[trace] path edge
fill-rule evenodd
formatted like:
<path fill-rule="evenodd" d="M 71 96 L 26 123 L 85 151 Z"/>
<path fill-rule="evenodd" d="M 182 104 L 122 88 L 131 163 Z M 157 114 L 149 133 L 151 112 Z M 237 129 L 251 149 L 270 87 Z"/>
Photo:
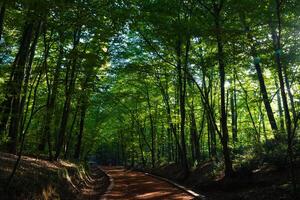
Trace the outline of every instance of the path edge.
<path fill-rule="evenodd" d="M 180 189 L 193 196 L 194 197 L 196 197 L 193 199 L 197 199 L 206 200 L 206 197 L 205 196 L 195 192 L 192 190 L 173 181 L 163 177 L 152 174 L 148 172 L 143 172 L 145 175 L 150 176 L 157 179 L 164 181 Z"/>
<path fill-rule="evenodd" d="M 110 193 L 114 186 L 114 178 L 113 180 L 112 176 L 105 172 L 105 170 L 103 170 L 100 166 L 98 167 L 105 175 L 106 176 L 107 176 L 109 180 L 109 185 L 104 193 L 100 198 L 100 200 L 108 200 L 107 197 L 108 194 Z"/>

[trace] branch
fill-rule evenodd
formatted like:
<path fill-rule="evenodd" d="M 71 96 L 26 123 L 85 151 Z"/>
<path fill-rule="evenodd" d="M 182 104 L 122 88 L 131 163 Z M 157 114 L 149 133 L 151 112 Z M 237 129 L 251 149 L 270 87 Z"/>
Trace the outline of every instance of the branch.
<path fill-rule="evenodd" d="M 202 6 L 213 16 L 215 16 L 215 13 L 210 9 L 212 8 L 210 8 L 205 4 L 201 1 L 203 0 L 198 0 L 198 3 Z"/>
<path fill-rule="evenodd" d="M 137 32 L 142 36 L 142 37 L 144 40 L 150 47 L 160 59 L 161 59 L 165 62 L 171 65 L 172 66 L 177 67 L 177 66 L 164 58 L 152 44 L 150 40 L 148 40 L 144 34 L 140 31 Z"/>

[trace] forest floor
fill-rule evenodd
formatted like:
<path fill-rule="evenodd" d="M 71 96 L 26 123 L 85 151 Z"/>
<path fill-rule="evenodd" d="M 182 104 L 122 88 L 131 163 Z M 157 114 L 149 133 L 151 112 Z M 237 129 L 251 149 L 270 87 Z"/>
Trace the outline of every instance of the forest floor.
<path fill-rule="evenodd" d="M 36 199 L 43 199 L 47 200 L 58 199 L 70 199 L 74 200 L 93 199 L 100 199 L 100 197 L 105 191 L 109 184 L 108 177 L 97 167 L 91 167 L 89 174 L 83 167 L 70 162 L 65 161 L 51 162 L 38 158 L 23 156 L 17 171 L 9 188 L 5 190 L 6 186 L 7 180 L 12 170 L 17 158 L 17 156 L 10 154 L 0 152 L 0 200 L 13 200 Z"/>
<path fill-rule="evenodd" d="M 167 182 L 149 176 L 144 173 L 125 169 L 121 167 L 104 167 L 102 168 L 113 180 L 112 187 L 102 198 L 102 200 L 165 200 L 191 200 L 195 197 Z"/>
<path fill-rule="evenodd" d="M 9 188 L 5 189 L 7 185 L 7 180 L 12 170 L 17 158 L 15 155 L 0 152 L 0 200 L 39 199 L 75 199 L 73 200 L 94 199 L 110 200 L 117 199 L 145 199 L 149 200 L 164 199 L 172 200 L 181 199 L 194 199 L 194 197 L 182 190 L 164 181 L 149 176 L 144 173 L 117 167 L 104 167 L 101 169 L 97 166 L 90 167 L 89 174 L 83 167 L 67 161 L 50 162 L 36 157 L 23 156 L 19 167 Z M 281 168 L 270 164 L 265 164 L 257 169 L 251 170 L 238 170 L 237 174 L 234 178 L 228 179 L 214 167 L 213 162 L 207 162 L 192 170 L 187 178 L 183 177 L 182 169 L 174 164 L 169 164 L 163 165 L 155 169 L 149 169 L 143 171 L 171 180 L 187 187 L 205 196 L 207 200 L 291 200 L 291 185 L 288 179 L 288 175 L 286 167 Z M 295 162 L 295 173 L 299 184 L 300 178 L 300 161 Z M 113 184 L 111 184 L 106 174 L 113 178 Z M 109 185 L 113 186 L 110 190 L 106 190 Z M 294 199 L 300 199 L 299 196 Z"/>
<path fill-rule="evenodd" d="M 234 178 L 225 178 L 224 174 L 214 171 L 212 162 L 208 162 L 192 170 L 188 177 L 184 179 L 182 171 L 179 167 L 174 164 L 165 165 L 155 169 L 147 170 L 146 171 L 159 176 L 172 180 L 205 196 L 207 200 L 281 200 L 300 199 L 300 195 L 298 192 L 297 197 L 292 197 L 291 186 L 288 177 L 288 173 L 286 168 L 279 168 L 273 165 L 267 164 L 257 169 L 248 171 L 247 170 L 239 171 Z M 295 172 L 299 186 L 300 174 L 300 162 L 297 162 Z M 299 188 L 297 191 L 300 192 Z"/>

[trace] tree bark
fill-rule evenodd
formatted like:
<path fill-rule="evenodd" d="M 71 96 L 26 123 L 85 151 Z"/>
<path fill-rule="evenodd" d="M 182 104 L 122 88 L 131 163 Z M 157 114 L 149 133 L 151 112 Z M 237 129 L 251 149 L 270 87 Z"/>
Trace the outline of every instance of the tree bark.
<path fill-rule="evenodd" d="M 156 135 L 154 126 L 154 122 L 152 114 L 152 107 L 150 101 L 149 91 L 147 85 L 146 88 L 146 96 L 148 108 L 149 114 L 150 125 L 151 133 L 151 160 L 152 168 L 156 167 L 155 166 L 156 158 Z"/>
<path fill-rule="evenodd" d="M 221 114 L 220 122 L 221 126 L 221 132 L 222 134 L 220 138 L 221 140 L 223 151 L 224 160 L 225 168 L 225 176 L 230 178 L 233 174 L 232 161 L 230 155 L 230 150 L 228 146 L 229 137 L 228 136 L 227 117 L 225 95 L 226 97 L 225 90 L 225 66 L 224 59 L 223 44 L 221 36 L 220 16 L 221 6 L 221 5 L 214 4 L 215 15 L 215 19 L 216 37 L 217 42 L 218 58 L 219 70 L 220 84 L 221 102 L 220 106 Z"/>
<path fill-rule="evenodd" d="M 17 139 L 19 131 L 21 118 L 20 113 L 20 107 L 21 95 L 24 78 L 24 72 L 29 52 L 30 45 L 33 34 L 33 30 L 34 26 L 33 22 L 26 22 L 26 23 L 21 41 L 21 45 L 20 46 L 19 51 L 13 64 L 13 69 L 11 82 L 7 84 L 9 84 L 11 99 L 7 100 L 11 103 L 11 115 L 9 131 L 8 136 L 10 137 L 10 141 L 8 143 L 8 152 L 15 154 L 17 149 Z"/>
<path fill-rule="evenodd" d="M 4 25 L 4 20 L 6 8 L 6 0 L 3 2 L 2 2 L 0 10 L 0 42 L 2 39 L 3 30 L 4 28 L 3 29 Z"/>
<path fill-rule="evenodd" d="M 282 66 L 281 56 L 282 52 L 281 39 L 281 32 L 282 28 L 281 19 L 281 9 L 283 1 L 281 0 L 275 0 L 276 6 L 275 15 L 277 19 L 277 28 L 273 27 L 272 23 L 271 26 L 271 31 L 274 48 L 275 54 L 275 62 L 277 66 L 277 70 L 279 81 L 280 88 L 283 107 L 285 115 L 285 121 L 287 136 L 287 151 L 289 163 L 289 170 L 291 182 L 292 183 L 293 193 L 296 194 L 297 183 L 296 180 L 294 168 L 294 156 L 293 145 L 294 137 L 292 129 L 292 122 L 290 114 L 290 108 L 289 110 L 288 100 L 286 92 L 286 88 L 287 90 L 289 89 L 287 85 L 284 84 L 288 83 L 288 81 L 287 77 L 284 78 L 284 74 L 286 75 L 286 66 Z"/>
<path fill-rule="evenodd" d="M 284 125 L 284 120 L 282 106 L 281 98 L 280 93 L 280 88 L 278 84 L 277 80 L 275 80 L 275 85 L 277 90 L 278 90 L 276 95 L 277 97 L 278 112 L 280 120 L 280 130 L 283 131 L 285 130 Z"/>
<path fill-rule="evenodd" d="M 169 88 L 166 80 L 166 86 L 164 87 L 159 76 L 157 74 L 156 76 L 159 86 L 163 99 L 165 106 L 167 117 L 168 123 L 170 127 L 169 129 L 173 136 L 175 140 L 175 149 L 173 145 L 172 144 L 172 151 L 173 155 L 172 156 L 174 160 L 176 158 L 176 154 L 180 154 L 181 156 L 181 150 L 179 140 L 176 129 L 175 125 L 173 122 L 171 114 L 171 109 L 169 97 L 169 91 L 168 93 Z M 165 76 L 167 79 L 167 75 L 165 72 Z M 173 142 L 171 143 L 173 144 Z"/>
<path fill-rule="evenodd" d="M 66 98 L 64 104 L 62 116 L 60 126 L 58 133 L 58 138 L 56 147 L 56 151 L 54 159 L 57 160 L 60 155 L 65 139 L 65 135 L 69 116 L 70 112 L 70 107 L 74 89 L 75 86 L 76 74 L 77 57 L 75 54 L 72 59 L 71 64 L 67 64 L 66 81 Z M 80 39 L 81 33 L 80 29 L 74 32 L 73 52 L 75 52 Z"/>
<path fill-rule="evenodd" d="M 260 63 L 260 58 L 258 57 L 256 48 L 254 42 L 253 37 L 250 32 L 250 28 L 246 23 L 245 14 L 241 12 L 240 16 L 243 24 L 246 31 L 246 35 L 249 41 L 252 43 L 250 49 L 251 47 L 251 53 L 254 60 L 253 62 L 255 67 L 259 83 L 260 89 L 260 91 L 262 95 L 262 99 L 264 103 L 268 118 L 272 129 L 275 133 L 278 131 L 278 127 L 274 116 L 272 108 L 269 101 L 268 93 L 266 87 L 264 78 Z"/>
<path fill-rule="evenodd" d="M 35 54 L 36 48 L 40 34 L 40 30 L 42 26 L 42 22 L 40 21 L 39 21 L 35 29 L 36 29 L 35 32 L 33 41 L 30 48 L 29 57 L 28 63 L 26 64 L 25 71 L 24 81 L 22 89 L 20 104 L 20 131 L 18 132 L 22 133 L 24 128 L 24 123 L 26 119 L 27 116 L 25 115 L 24 117 L 24 108 L 26 101 L 28 90 L 29 84 L 32 68 L 33 61 Z M 41 71 L 44 71 L 45 65 L 47 65 L 47 61 L 49 53 L 49 48 L 46 47 L 44 48 L 48 50 L 44 52 L 43 68 L 42 66 Z"/>
<path fill-rule="evenodd" d="M 79 132 L 77 140 L 77 145 L 76 143 L 74 158 L 78 160 L 80 157 L 81 147 L 83 135 L 84 127 L 85 118 L 86 114 L 87 107 L 86 102 L 83 102 L 86 100 L 81 100 L 84 101 L 80 104 L 82 104 L 80 108 L 80 117 Z"/>
<path fill-rule="evenodd" d="M 43 140 L 43 137 L 41 142 L 39 145 L 38 149 L 42 151 L 45 149 L 46 144 L 47 142 L 48 147 L 48 151 L 49 159 L 52 160 L 53 158 L 52 151 L 51 132 L 51 128 L 53 120 L 55 104 L 56 102 L 56 98 L 58 90 L 61 67 L 64 53 L 63 47 L 62 40 L 60 37 L 59 48 L 59 52 L 57 61 L 53 76 L 54 78 L 51 86 L 48 80 L 47 82 L 48 92 L 47 99 L 46 110 L 44 118 L 44 124 L 43 131 L 40 135 L 44 135 L 46 140 Z M 48 74 L 48 72 L 46 72 L 46 77 Z"/>
<path fill-rule="evenodd" d="M 232 137 L 233 143 L 236 143 L 238 140 L 237 134 L 238 130 L 238 118 L 237 113 L 238 115 L 237 108 L 237 99 L 236 82 L 236 69 L 234 69 L 233 85 L 233 90 L 231 96 L 231 106 L 232 128 Z"/>
<path fill-rule="evenodd" d="M 182 36 L 180 35 L 179 34 L 178 38 L 176 50 L 177 60 L 177 74 L 178 78 L 179 96 L 179 102 L 180 122 L 180 127 L 181 147 L 181 162 L 185 176 L 187 176 L 188 172 L 188 168 L 187 153 L 185 139 L 185 128 L 186 112 L 185 107 L 186 87 L 186 80 L 187 60 L 183 67 L 182 65 L 182 60 L 181 62 L 182 52 Z M 189 45 L 185 47 L 189 49 Z"/>

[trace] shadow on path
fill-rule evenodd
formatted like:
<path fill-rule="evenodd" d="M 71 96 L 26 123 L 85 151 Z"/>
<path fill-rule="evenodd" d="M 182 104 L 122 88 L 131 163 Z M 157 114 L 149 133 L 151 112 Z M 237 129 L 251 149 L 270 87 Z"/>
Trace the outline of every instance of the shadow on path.
<path fill-rule="evenodd" d="M 152 177 L 148 176 L 141 172 L 127 170 L 121 167 L 101 167 L 108 175 L 112 177 L 114 181 L 113 186 L 111 191 L 110 191 L 102 197 L 102 200 L 113 200 L 117 199 L 126 200 L 164 200 L 162 199 L 171 200 L 190 200 L 194 199 L 194 197 L 180 189 L 164 181 L 156 179 Z"/>

